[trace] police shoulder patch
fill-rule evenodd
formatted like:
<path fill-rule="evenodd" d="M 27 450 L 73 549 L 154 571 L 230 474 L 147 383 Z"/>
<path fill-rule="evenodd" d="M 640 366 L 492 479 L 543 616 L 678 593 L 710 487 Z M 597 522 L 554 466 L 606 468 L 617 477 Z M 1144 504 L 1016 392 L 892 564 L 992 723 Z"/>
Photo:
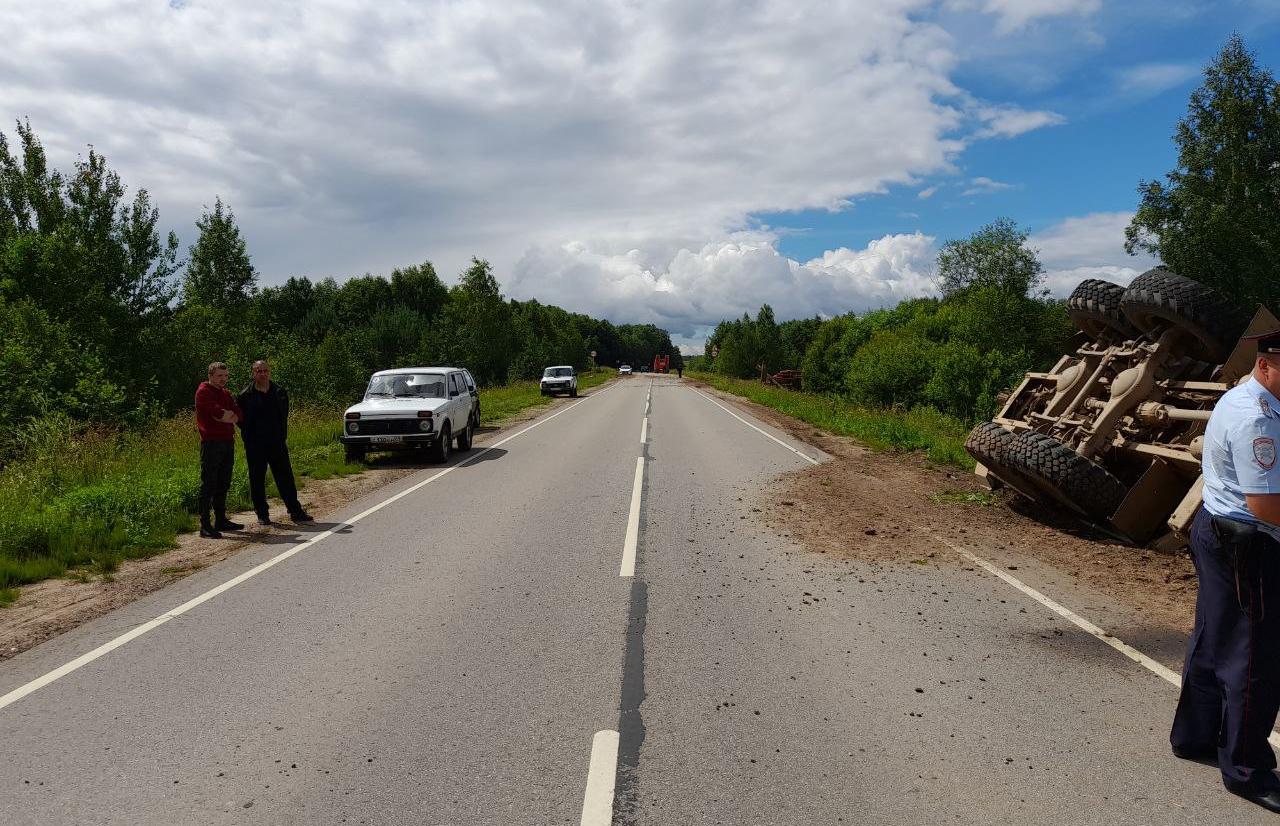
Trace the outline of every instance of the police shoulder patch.
<path fill-rule="evenodd" d="M 1275 439 L 1271 437 L 1259 437 L 1252 440 L 1253 452 L 1256 462 L 1265 470 L 1271 470 L 1275 465 L 1277 457 Z"/>

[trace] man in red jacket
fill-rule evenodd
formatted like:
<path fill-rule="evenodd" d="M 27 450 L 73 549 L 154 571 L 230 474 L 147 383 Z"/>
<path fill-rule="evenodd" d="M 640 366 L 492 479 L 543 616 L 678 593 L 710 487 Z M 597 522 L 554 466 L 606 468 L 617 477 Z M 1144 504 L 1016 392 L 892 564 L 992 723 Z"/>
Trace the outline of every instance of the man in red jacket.
<path fill-rule="evenodd" d="M 231 482 L 234 457 L 235 424 L 241 420 L 242 412 L 235 398 L 225 388 L 229 378 L 229 370 L 224 362 L 213 362 L 208 369 L 208 379 L 199 386 L 195 395 L 196 424 L 200 434 L 201 484 L 199 497 L 200 533 L 202 537 L 221 538 L 221 531 L 242 529 L 242 525 L 229 520 L 226 515 L 226 498 Z M 210 519 L 211 507 L 217 520 Z"/>

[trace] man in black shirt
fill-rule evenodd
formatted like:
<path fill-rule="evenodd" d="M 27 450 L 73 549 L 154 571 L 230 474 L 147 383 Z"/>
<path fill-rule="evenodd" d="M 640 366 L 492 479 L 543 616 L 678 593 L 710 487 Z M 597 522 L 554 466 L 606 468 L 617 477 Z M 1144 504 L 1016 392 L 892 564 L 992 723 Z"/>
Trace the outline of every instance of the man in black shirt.
<path fill-rule="evenodd" d="M 269 466 L 278 490 L 294 522 L 308 522 L 313 520 L 303 508 L 297 497 L 297 489 L 289 458 L 287 444 L 288 414 L 289 404 L 286 390 L 272 382 L 270 368 L 266 361 L 258 360 L 252 366 L 253 380 L 239 395 L 238 400 L 244 415 L 240 423 L 247 462 L 251 495 L 259 524 L 266 525 L 271 524 L 265 489 L 265 474 Z"/>

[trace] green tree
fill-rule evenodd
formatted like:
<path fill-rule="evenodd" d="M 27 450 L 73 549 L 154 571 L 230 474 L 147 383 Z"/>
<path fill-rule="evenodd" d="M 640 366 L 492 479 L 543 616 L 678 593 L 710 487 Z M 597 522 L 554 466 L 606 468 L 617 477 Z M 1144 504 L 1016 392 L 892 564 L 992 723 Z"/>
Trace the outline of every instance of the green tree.
<path fill-rule="evenodd" d="M 980 229 L 967 239 L 947 241 L 941 249 L 937 261 L 939 287 L 945 298 L 954 296 L 974 288 L 994 288 L 1006 293 L 1022 296 L 1040 292 L 1043 284 L 1043 269 L 1035 251 L 1026 246 L 1028 235 L 1010 218 L 999 218 Z"/>
<path fill-rule="evenodd" d="M 1233 35 L 1215 59 L 1204 70 L 1204 83 L 1192 93 L 1185 117 L 1179 121 L 1174 137 L 1178 150 L 1177 167 L 1165 176 L 1165 181 L 1140 181 L 1140 204 L 1126 232 L 1126 249 L 1132 254 L 1146 252 L 1157 255 L 1171 270 L 1214 287 L 1240 303 L 1280 306 L 1280 125 L 1280 90 L 1271 72 L 1260 66 L 1239 35 Z"/>
<path fill-rule="evenodd" d="M 199 234 L 196 243 L 190 247 L 183 296 L 185 302 L 223 309 L 241 309 L 252 296 L 257 280 L 257 274 L 252 264 L 232 211 L 217 197 L 212 212 L 206 210 L 197 223 Z"/>

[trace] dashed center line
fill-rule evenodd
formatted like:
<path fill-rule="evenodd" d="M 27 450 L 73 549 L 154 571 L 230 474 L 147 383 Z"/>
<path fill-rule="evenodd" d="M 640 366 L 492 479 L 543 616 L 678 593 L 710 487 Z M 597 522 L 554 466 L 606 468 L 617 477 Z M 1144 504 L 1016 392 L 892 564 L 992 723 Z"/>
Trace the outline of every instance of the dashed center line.
<path fill-rule="evenodd" d="M 594 734 L 588 776 L 579 826 L 609 826 L 612 820 L 612 814 L 620 737 L 618 732 L 613 730 L 603 730 Z"/>

